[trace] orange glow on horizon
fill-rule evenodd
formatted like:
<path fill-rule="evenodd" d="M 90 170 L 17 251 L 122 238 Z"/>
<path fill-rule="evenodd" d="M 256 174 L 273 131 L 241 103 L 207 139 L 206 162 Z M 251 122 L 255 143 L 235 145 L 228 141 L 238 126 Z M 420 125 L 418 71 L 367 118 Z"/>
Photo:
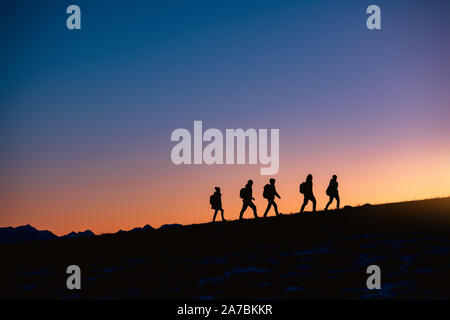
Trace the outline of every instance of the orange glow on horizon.
<path fill-rule="evenodd" d="M 64 174 L 56 168 L 49 168 L 49 172 L 34 173 L 34 178 L 28 183 L 17 178 L 8 189 L 2 187 L 2 214 L 0 218 L 0 226 L 15 226 L 30 224 L 39 229 L 47 229 L 58 235 L 90 229 L 97 234 L 116 232 L 120 229 L 127 230 L 147 224 L 157 227 L 167 223 L 193 224 L 211 221 L 213 212 L 209 205 L 209 195 L 213 193 L 215 186 L 221 186 L 226 219 L 237 219 L 242 203 L 239 197 L 239 191 L 249 178 L 254 180 L 253 192 L 259 216 L 263 214 L 267 203 L 261 192 L 271 176 L 259 176 L 259 166 L 176 166 L 171 164 L 163 168 L 151 170 L 144 162 L 125 165 L 112 161 L 110 166 L 93 166 L 70 175 Z M 280 159 L 280 172 L 275 176 L 277 190 L 283 199 L 277 201 L 280 213 L 298 212 L 303 199 L 298 190 L 299 184 L 311 172 L 314 177 L 314 191 L 318 202 L 317 209 L 322 211 L 328 199 L 324 192 L 333 173 L 338 175 L 341 206 L 402 201 L 446 196 L 450 195 L 450 149 L 428 149 L 412 151 L 398 150 L 378 156 L 376 152 L 360 152 L 350 156 L 345 152 L 301 155 L 294 152 L 285 152 Z M 249 208 L 243 217 L 253 218 Z M 305 210 L 311 210 L 311 203 Z M 334 202 L 329 209 L 336 207 Z M 270 210 L 269 217 L 275 213 Z"/>

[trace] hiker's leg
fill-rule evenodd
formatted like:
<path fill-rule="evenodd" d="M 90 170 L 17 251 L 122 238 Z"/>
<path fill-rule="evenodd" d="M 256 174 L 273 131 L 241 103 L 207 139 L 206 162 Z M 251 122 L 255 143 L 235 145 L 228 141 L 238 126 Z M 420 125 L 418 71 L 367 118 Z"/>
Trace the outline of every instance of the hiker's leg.
<path fill-rule="evenodd" d="M 270 209 L 272 205 L 273 204 L 269 201 L 268 200 L 268 204 L 263 216 L 264 218 L 266 217 L 268 212 Z"/>
<path fill-rule="evenodd" d="M 304 198 L 303 205 L 302 205 L 300 213 L 301 213 L 303 212 L 305 207 L 307 204 L 309 200 L 308 197 L 305 196 Z"/>
<path fill-rule="evenodd" d="M 338 193 L 335 197 L 337 201 L 337 210 L 339 210 L 340 206 L 340 198 Z"/>
<path fill-rule="evenodd" d="M 313 197 L 312 195 L 311 200 L 313 204 L 313 212 L 316 212 L 316 200 L 314 196 Z"/>
<path fill-rule="evenodd" d="M 243 216 L 243 214 L 247 208 L 248 207 L 248 203 L 247 202 L 243 202 L 243 206 L 241 210 L 239 219 L 241 220 Z"/>
<path fill-rule="evenodd" d="M 215 222 L 216 216 L 218 212 L 218 209 L 215 209 L 214 215 L 213 218 L 213 222 Z"/>
<path fill-rule="evenodd" d="M 252 208 L 255 218 L 258 218 L 257 211 L 256 207 L 253 202 L 250 202 L 249 206 Z"/>
<path fill-rule="evenodd" d="M 326 206 L 325 209 L 325 211 L 327 211 L 329 206 L 330 206 L 333 200 L 333 197 L 331 196 L 329 196 L 329 201 Z"/>
<path fill-rule="evenodd" d="M 224 214 L 224 212 L 223 208 L 220 209 L 221 213 L 222 221 L 225 221 Z"/>
<path fill-rule="evenodd" d="M 272 205 L 273 205 L 276 215 L 278 216 L 279 214 L 277 206 L 277 204 L 273 201 Z"/>

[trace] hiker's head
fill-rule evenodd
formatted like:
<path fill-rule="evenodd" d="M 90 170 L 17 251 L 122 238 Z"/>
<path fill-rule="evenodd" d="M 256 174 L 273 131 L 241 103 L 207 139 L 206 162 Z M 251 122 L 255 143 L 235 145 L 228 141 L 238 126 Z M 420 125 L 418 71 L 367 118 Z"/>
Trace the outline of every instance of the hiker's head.
<path fill-rule="evenodd" d="M 275 184 L 275 180 L 276 179 L 272 178 L 268 181 L 270 181 L 270 184 L 274 185 Z"/>
<path fill-rule="evenodd" d="M 220 187 L 215 187 L 215 190 L 218 192 L 220 192 Z"/>
<path fill-rule="evenodd" d="M 252 180 L 248 180 L 247 185 L 248 186 L 252 186 L 253 182 Z"/>
<path fill-rule="evenodd" d="M 307 181 L 312 181 L 313 179 L 313 178 L 312 174 L 308 174 L 307 179 Z"/>
<path fill-rule="evenodd" d="M 337 180 L 337 175 L 334 175 L 332 176 L 333 180 Z"/>

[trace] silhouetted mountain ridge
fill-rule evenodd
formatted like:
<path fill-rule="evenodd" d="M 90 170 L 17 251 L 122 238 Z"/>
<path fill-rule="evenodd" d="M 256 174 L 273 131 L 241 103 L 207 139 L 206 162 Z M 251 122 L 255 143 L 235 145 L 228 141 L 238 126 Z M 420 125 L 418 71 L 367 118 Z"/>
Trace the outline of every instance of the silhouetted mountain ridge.
<path fill-rule="evenodd" d="M 59 237 L 50 231 L 46 230 L 39 230 L 28 224 L 24 226 L 14 227 L 6 227 L 0 228 L 0 244 L 16 243 L 36 241 L 45 240 L 50 240 L 59 238 L 66 239 L 70 239 L 82 237 L 92 237 L 97 235 L 94 232 L 88 229 L 88 230 L 77 232 L 73 231 L 65 235 Z M 148 224 L 143 227 L 136 227 L 129 231 L 119 230 L 117 234 L 121 233 L 143 231 L 156 230 Z M 176 227 L 182 225 L 176 224 L 171 225 L 165 225 L 161 228 L 171 228 Z"/>
<path fill-rule="evenodd" d="M 87 230 L 83 232 L 75 232 L 73 231 L 66 235 L 60 237 L 63 238 L 74 238 L 88 236 L 95 236 L 95 232 L 94 234 L 91 230 Z"/>
<path fill-rule="evenodd" d="M 141 231 L 154 230 L 154 228 L 148 224 L 143 227 L 142 228 L 140 227 L 132 228 L 134 229 L 130 230 L 130 232 Z"/>
<path fill-rule="evenodd" d="M 162 225 L 159 229 L 163 230 L 164 229 L 171 229 L 181 227 L 184 225 L 178 224 L 174 223 L 176 224 L 166 224 Z"/>
<path fill-rule="evenodd" d="M 28 223 L 27 225 L 14 228 L 12 227 L 0 228 L 0 243 L 10 243 L 25 242 L 43 240 L 51 240 L 59 237 L 47 230 L 38 230 L 30 225 Z"/>

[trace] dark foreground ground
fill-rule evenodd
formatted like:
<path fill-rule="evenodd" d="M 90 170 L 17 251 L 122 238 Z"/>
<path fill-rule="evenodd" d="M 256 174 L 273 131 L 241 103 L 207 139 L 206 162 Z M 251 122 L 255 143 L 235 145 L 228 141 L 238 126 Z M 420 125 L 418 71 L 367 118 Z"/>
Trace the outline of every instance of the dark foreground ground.
<path fill-rule="evenodd" d="M 41 242 L 0 246 L 1 258 L 0 273 L 2 277 L 0 295 L 2 299 L 234 299 L 387 299 L 449 299 L 450 255 L 450 198 L 372 206 L 368 205 L 325 213 L 280 216 L 257 221 L 251 220 L 187 226 L 174 229 L 147 231 L 73 239 L 59 239 Z M 82 271 L 82 291 L 66 290 L 66 267 L 73 264 L 79 265 Z M 366 288 L 366 267 L 373 264 L 381 267 L 382 290 L 371 291 Z"/>

